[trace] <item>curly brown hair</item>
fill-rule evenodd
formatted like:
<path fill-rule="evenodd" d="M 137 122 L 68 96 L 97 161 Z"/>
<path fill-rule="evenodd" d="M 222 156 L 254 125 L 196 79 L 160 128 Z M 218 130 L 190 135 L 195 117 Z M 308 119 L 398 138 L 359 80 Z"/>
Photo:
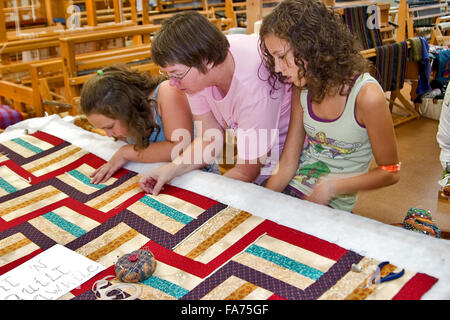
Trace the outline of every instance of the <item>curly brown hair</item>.
<path fill-rule="evenodd" d="M 83 113 L 87 115 L 95 113 L 101 114 L 110 118 L 119 120 L 122 124 L 126 125 L 129 137 L 135 140 L 135 150 L 141 150 L 148 147 L 150 134 L 155 130 L 159 133 L 160 128 L 156 122 L 154 113 L 156 101 L 147 99 L 149 95 L 165 78 L 158 76 L 151 76 L 150 74 L 129 69 L 126 65 L 121 64 L 117 64 L 106 67 L 99 73 L 89 78 L 83 86 L 81 92 L 80 106 Z"/>
<path fill-rule="evenodd" d="M 358 40 L 351 33 L 348 27 L 344 24 L 341 16 L 318 0 L 284 0 L 276 6 L 272 12 L 264 18 L 260 30 L 260 46 L 263 62 L 268 68 L 270 72 L 269 81 L 274 88 L 276 80 L 285 81 L 281 74 L 275 72 L 274 60 L 265 46 L 264 39 L 267 35 L 272 34 L 289 43 L 293 52 L 296 64 L 299 68 L 299 78 L 306 77 L 307 81 L 306 87 L 310 92 L 312 101 L 321 102 L 326 94 L 333 95 L 337 93 L 345 95 L 344 89 L 346 85 L 351 86 L 353 82 L 353 78 L 356 74 L 370 71 L 370 62 L 360 54 L 361 47 Z M 305 68 L 304 60 L 308 67 Z"/>

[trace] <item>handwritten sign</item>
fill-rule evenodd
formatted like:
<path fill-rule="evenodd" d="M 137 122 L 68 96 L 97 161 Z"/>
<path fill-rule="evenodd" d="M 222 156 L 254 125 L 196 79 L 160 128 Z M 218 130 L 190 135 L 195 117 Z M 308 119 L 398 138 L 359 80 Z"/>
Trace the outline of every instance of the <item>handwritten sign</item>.
<path fill-rule="evenodd" d="M 0 277 L 0 300 L 52 300 L 57 299 L 85 282 L 98 273 L 106 269 L 105 267 L 61 245 L 57 244 L 5 274 Z"/>

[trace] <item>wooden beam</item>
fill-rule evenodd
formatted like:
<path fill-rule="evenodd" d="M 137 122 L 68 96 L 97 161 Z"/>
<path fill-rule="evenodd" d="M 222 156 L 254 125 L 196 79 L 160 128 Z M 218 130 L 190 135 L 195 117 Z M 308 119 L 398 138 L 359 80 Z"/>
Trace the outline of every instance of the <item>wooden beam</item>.
<path fill-rule="evenodd" d="M 4 1 L 7 1 L 5 0 L 0 0 L 0 42 L 5 42 L 7 41 L 6 22 L 4 12 Z"/>
<path fill-rule="evenodd" d="M 53 20 L 54 16 L 53 15 L 53 11 L 52 7 L 51 0 L 45 0 L 44 6 L 45 4 L 45 9 L 47 20 L 47 25 L 50 26 L 55 25 L 54 21 Z"/>
<path fill-rule="evenodd" d="M 96 6 L 96 0 L 86 0 L 85 2 L 87 18 L 89 27 L 90 26 L 97 26 Z"/>
<path fill-rule="evenodd" d="M 254 26 L 255 22 L 261 20 L 262 18 L 262 4 L 263 0 L 247 0 L 246 12 L 247 28 L 247 34 L 252 34 L 254 31 Z"/>
<path fill-rule="evenodd" d="M 122 21 L 122 14 L 121 16 L 122 9 L 121 0 L 113 0 L 114 16 L 114 22 L 117 23 L 121 23 Z"/>
<path fill-rule="evenodd" d="M 149 2 L 147 1 L 142 1 L 142 23 L 143 25 L 148 24 L 150 24 L 149 11 L 150 11 Z"/>

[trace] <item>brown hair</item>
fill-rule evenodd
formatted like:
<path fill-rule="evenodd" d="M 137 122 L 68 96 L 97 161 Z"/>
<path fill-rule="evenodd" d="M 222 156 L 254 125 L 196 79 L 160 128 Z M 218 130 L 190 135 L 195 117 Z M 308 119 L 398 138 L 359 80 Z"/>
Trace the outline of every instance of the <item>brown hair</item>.
<path fill-rule="evenodd" d="M 358 73 L 369 72 L 370 63 L 360 53 L 361 47 L 356 38 L 350 33 L 349 29 L 343 22 L 341 17 L 331 9 L 327 8 L 320 0 L 284 0 L 276 6 L 270 14 L 264 18 L 260 30 L 260 47 L 264 63 L 270 71 L 269 81 L 273 87 L 277 79 L 283 82 L 285 80 L 281 74 L 275 72 L 274 60 L 265 46 L 264 41 L 265 36 L 272 34 L 288 42 L 292 49 L 296 64 L 299 68 L 299 78 L 306 77 L 307 81 L 306 87 L 310 91 L 312 100 L 321 102 L 326 94 L 334 95 L 338 92 L 342 95 L 348 94 L 343 91 L 345 85 L 352 86 L 354 76 Z M 303 60 L 308 64 L 306 70 Z"/>
<path fill-rule="evenodd" d="M 82 87 L 80 104 L 82 112 L 87 115 L 94 113 L 98 113 L 113 119 L 117 119 L 126 126 L 130 138 L 135 139 L 135 150 L 145 149 L 149 144 L 149 138 L 154 130 L 161 130 L 155 121 L 155 112 L 154 112 L 156 101 L 148 99 L 149 94 L 165 79 L 158 76 L 151 76 L 147 73 L 143 73 L 129 69 L 126 65 L 120 64 L 116 64 L 105 68 L 96 75 L 90 77 Z"/>
<path fill-rule="evenodd" d="M 206 74 L 206 64 L 211 63 L 215 66 L 223 62 L 227 55 L 229 47 L 229 43 L 225 35 L 213 24 L 208 19 L 197 12 L 193 11 L 186 11 L 188 12 L 179 13 L 164 21 L 160 29 L 152 42 L 152 58 L 157 65 L 164 67 L 168 65 L 177 63 L 196 68 Z"/>

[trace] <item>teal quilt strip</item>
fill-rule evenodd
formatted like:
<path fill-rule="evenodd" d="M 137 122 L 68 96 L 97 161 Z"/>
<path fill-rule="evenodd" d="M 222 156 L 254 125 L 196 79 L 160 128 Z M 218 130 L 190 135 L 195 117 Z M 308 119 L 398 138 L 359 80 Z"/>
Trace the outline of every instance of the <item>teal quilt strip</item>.
<path fill-rule="evenodd" d="M 193 219 L 193 218 L 168 206 L 148 196 L 145 196 L 139 200 L 141 202 L 167 216 L 175 220 L 184 224 L 186 224 L 190 223 Z"/>
<path fill-rule="evenodd" d="M 6 192 L 11 193 L 18 191 L 17 190 L 17 188 L 16 188 L 12 185 L 2 178 L 0 176 L 0 187 L 6 191 Z"/>
<path fill-rule="evenodd" d="M 76 179 L 85 184 L 91 187 L 98 188 L 96 189 L 101 189 L 105 187 L 107 187 L 107 185 L 103 184 L 93 184 L 90 182 L 91 180 L 90 178 L 79 171 L 75 169 L 73 170 L 67 172 L 67 173 Z"/>
<path fill-rule="evenodd" d="M 184 288 L 166 280 L 160 278 L 153 275 L 147 279 L 140 282 L 142 283 L 166 293 L 178 299 L 182 298 L 185 295 L 189 292 L 188 290 Z"/>
<path fill-rule="evenodd" d="M 15 138 L 10 140 L 20 145 L 36 154 L 37 154 L 43 151 L 42 149 L 26 141 L 21 138 Z"/>
<path fill-rule="evenodd" d="M 53 212 L 49 212 L 45 214 L 42 216 L 60 228 L 76 237 L 79 237 L 85 234 L 87 231 L 61 217 Z"/>
<path fill-rule="evenodd" d="M 314 268 L 294 260 L 290 258 L 257 245 L 253 244 L 246 251 L 246 252 L 264 259 L 285 268 L 300 274 L 309 278 L 315 280 L 319 279 L 323 274 L 323 272 Z"/>

